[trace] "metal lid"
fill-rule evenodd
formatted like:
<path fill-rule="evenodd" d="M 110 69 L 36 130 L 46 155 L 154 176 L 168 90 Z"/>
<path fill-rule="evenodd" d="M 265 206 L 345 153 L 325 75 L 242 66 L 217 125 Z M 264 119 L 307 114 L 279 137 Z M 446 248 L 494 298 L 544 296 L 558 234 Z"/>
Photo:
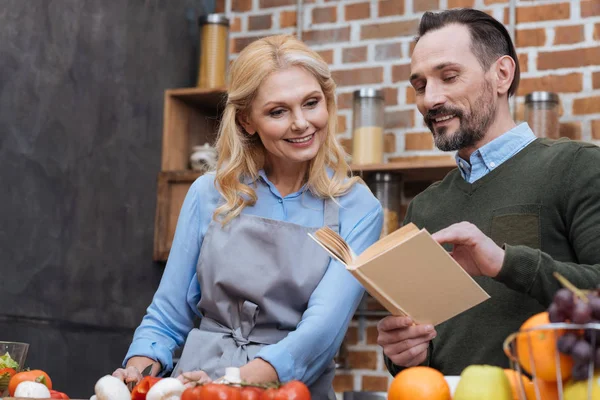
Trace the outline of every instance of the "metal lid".
<path fill-rule="evenodd" d="M 530 93 L 526 95 L 525 99 L 525 103 L 538 102 L 548 102 L 559 103 L 559 98 L 557 94 L 552 92 L 542 91 L 536 91 Z"/>
<path fill-rule="evenodd" d="M 358 98 L 377 98 L 384 99 L 384 95 L 382 90 L 373 88 L 363 88 L 353 92 L 353 96 L 355 99 Z"/>
<path fill-rule="evenodd" d="M 199 17 L 198 22 L 199 25 L 210 24 L 219 24 L 227 26 L 229 26 L 229 19 L 223 14 L 208 14 Z"/>
<path fill-rule="evenodd" d="M 402 178 L 402 175 L 398 173 L 390 172 L 383 172 L 379 171 L 381 172 L 375 172 L 372 176 L 371 180 L 374 182 L 401 182 Z"/>

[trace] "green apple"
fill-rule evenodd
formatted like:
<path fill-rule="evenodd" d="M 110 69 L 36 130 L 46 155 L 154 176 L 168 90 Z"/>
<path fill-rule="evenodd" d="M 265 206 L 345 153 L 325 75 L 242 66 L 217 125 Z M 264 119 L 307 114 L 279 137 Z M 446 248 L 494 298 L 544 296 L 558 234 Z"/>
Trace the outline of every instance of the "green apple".
<path fill-rule="evenodd" d="M 487 365 L 471 365 L 463 370 L 452 400 L 513 400 L 511 385 L 503 369 L 499 367 Z"/>
<path fill-rule="evenodd" d="M 587 379 L 583 381 L 572 381 L 572 380 L 565 384 L 564 391 L 564 396 L 563 396 L 565 400 L 600 400 L 600 376 L 597 372 L 596 374 L 592 379 L 592 396 L 588 398 L 588 385 L 589 383 Z"/>

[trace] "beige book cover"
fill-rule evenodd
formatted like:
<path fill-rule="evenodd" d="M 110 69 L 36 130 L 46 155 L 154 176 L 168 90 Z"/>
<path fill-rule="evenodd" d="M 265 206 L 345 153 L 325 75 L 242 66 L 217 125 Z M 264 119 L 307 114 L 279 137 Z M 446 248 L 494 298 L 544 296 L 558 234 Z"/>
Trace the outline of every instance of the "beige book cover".
<path fill-rule="evenodd" d="M 343 239 L 331 229 L 324 227 L 309 235 L 334 258 L 341 262 L 365 288 L 369 294 L 379 301 L 392 315 L 401 315 L 410 316 L 416 323 L 437 325 L 487 300 L 489 296 L 463 269 L 441 245 L 437 243 L 425 229 L 418 229 L 414 224 L 410 223 L 379 240 L 357 257 Z"/>

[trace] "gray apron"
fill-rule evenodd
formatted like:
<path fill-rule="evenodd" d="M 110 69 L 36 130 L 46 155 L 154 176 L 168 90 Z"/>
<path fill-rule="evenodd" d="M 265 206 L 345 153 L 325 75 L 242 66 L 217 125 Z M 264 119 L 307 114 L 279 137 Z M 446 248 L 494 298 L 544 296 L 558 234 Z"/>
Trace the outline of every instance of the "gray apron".
<path fill-rule="evenodd" d="M 307 306 L 309 298 L 326 271 L 331 258 L 306 234 L 316 230 L 287 222 L 241 214 L 224 227 L 218 222 L 212 221 L 204 238 L 197 266 L 197 274 L 201 290 L 201 298 L 197 306 L 202 316 L 199 327 L 189 333 L 180 359 L 173 372 L 173 376 L 193 370 L 203 370 L 213 379 L 223 376 L 227 367 L 239 367 L 252 360 L 263 346 L 277 343 L 297 327 Z M 332 383 L 335 373 L 335 365 L 332 359 L 325 372 L 309 387 L 313 399 L 335 399 Z M 333 200 L 327 198 L 324 202 L 324 223 L 337 232 L 339 227 L 339 207 Z"/>

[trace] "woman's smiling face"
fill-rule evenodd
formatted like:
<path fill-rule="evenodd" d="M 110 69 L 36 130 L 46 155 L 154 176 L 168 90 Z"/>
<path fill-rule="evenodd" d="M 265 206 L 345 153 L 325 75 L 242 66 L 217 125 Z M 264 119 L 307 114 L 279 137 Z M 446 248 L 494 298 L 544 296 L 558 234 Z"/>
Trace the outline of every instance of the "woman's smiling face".
<path fill-rule="evenodd" d="M 247 133 L 251 135 L 258 134 L 266 150 L 269 163 L 302 163 L 310 161 L 316 156 L 326 137 L 329 114 L 327 108 L 327 101 L 319 83 L 311 73 L 300 67 L 291 67 L 270 74 L 260 86 L 257 95 L 251 105 L 250 114 L 241 122 Z"/>

